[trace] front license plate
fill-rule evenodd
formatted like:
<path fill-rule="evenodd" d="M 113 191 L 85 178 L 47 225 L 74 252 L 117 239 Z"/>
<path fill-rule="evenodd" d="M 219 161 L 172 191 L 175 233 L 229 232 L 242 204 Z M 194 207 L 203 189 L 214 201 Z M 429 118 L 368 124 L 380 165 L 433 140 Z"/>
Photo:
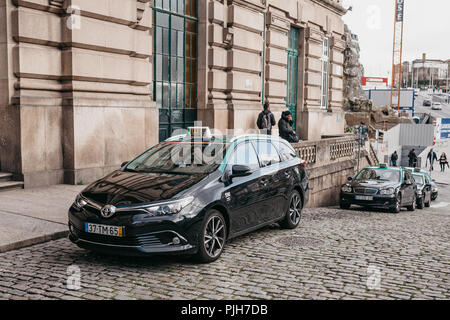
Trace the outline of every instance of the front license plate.
<path fill-rule="evenodd" d="M 109 236 L 118 237 L 122 237 L 123 235 L 123 227 L 106 225 L 97 224 L 89 223 L 85 223 L 85 232 L 87 233 L 91 233 Z"/>
<path fill-rule="evenodd" d="M 355 199 L 358 200 L 372 201 L 373 199 L 373 197 L 371 196 L 355 196 Z"/>

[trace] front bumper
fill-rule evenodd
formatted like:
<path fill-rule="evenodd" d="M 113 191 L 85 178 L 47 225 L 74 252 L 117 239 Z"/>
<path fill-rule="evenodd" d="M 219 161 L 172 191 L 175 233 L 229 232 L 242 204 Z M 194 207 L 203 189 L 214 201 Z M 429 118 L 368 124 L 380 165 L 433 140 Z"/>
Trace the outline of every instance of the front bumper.
<path fill-rule="evenodd" d="M 103 219 L 94 213 L 86 209 L 78 210 L 72 207 L 69 211 L 69 239 L 80 247 L 89 250 L 110 254 L 114 254 L 132 256 L 138 256 L 156 254 L 192 254 L 196 252 L 197 239 L 200 223 L 191 220 L 187 221 L 178 217 L 157 217 L 143 221 L 135 218 L 132 214 L 119 216 L 109 219 Z M 119 226 L 123 227 L 124 232 L 122 237 L 116 237 L 85 232 L 85 223 L 91 223 L 107 225 Z"/>
<path fill-rule="evenodd" d="M 340 202 L 342 203 L 349 204 L 353 204 L 357 205 L 375 207 L 388 208 L 392 207 L 396 205 L 397 200 L 395 196 L 391 196 L 373 195 L 373 200 L 356 200 L 355 198 L 356 194 L 344 193 L 341 192 L 340 197 Z"/>

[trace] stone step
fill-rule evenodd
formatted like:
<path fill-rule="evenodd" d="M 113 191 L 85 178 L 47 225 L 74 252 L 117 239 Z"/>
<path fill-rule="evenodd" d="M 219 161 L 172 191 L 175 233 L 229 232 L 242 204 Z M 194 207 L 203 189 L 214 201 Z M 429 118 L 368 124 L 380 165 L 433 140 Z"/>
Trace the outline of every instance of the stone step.
<path fill-rule="evenodd" d="M 0 192 L 4 191 L 8 191 L 12 189 L 22 189 L 24 188 L 24 184 L 23 182 L 15 181 L 7 181 L 5 182 L 0 182 Z"/>
<path fill-rule="evenodd" d="M 13 175 L 10 173 L 0 172 L 0 182 L 7 182 L 12 180 Z"/>

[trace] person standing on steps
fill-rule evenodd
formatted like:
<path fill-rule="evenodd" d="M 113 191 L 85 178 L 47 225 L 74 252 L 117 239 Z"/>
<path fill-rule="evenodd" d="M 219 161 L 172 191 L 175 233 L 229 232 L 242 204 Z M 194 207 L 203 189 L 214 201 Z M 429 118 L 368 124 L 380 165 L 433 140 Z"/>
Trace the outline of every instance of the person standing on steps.
<path fill-rule="evenodd" d="M 270 110 L 270 104 L 266 102 L 264 105 L 264 109 L 259 115 L 257 121 L 257 125 L 260 130 L 268 135 L 272 135 L 272 127 L 276 125 L 275 117 L 274 116 Z"/>
<path fill-rule="evenodd" d="M 397 167 L 397 163 L 398 157 L 397 151 L 393 151 L 395 152 L 391 155 L 391 163 L 393 167 Z"/>

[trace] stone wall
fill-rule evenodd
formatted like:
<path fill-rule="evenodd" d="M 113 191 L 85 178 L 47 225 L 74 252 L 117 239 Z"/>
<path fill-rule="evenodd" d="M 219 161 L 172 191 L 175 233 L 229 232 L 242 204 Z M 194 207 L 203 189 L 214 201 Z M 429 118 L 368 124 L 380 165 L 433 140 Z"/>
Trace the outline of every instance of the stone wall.
<path fill-rule="evenodd" d="M 25 1 L 7 0 L 0 3 L 0 98 L 1 129 L 0 158 L 1 171 L 15 172 L 17 178 L 23 178 L 26 187 L 50 184 L 88 182 L 98 178 L 158 141 L 157 114 L 151 95 L 150 86 L 152 79 L 152 11 L 147 0 L 31 0 Z"/>
<path fill-rule="evenodd" d="M 353 176 L 355 172 L 357 164 L 357 150 L 354 136 L 352 135 L 346 137 L 304 142 L 293 144 L 294 149 L 298 152 L 299 156 L 306 161 L 306 169 L 310 182 L 310 200 L 307 207 L 319 207 L 330 206 L 339 204 L 339 197 L 340 187 L 346 182 L 348 177 Z M 363 166 L 367 165 L 366 158 L 367 152 L 364 152 L 361 164 Z"/>
<path fill-rule="evenodd" d="M 297 103 L 297 131 L 303 140 L 319 139 L 324 135 L 332 135 L 343 134 L 344 124 L 342 109 L 343 95 L 343 52 L 346 44 L 342 39 L 344 32 L 344 25 L 341 16 L 346 12 L 340 5 L 340 1 L 310 0 L 200 0 L 199 11 L 199 75 L 198 106 L 199 119 L 208 125 L 220 129 L 243 129 L 256 128 L 256 119 L 264 101 L 269 102 L 277 120 L 286 109 L 287 81 L 287 49 L 289 45 L 288 34 L 292 26 L 298 28 L 300 36 Z M 322 109 L 320 105 L 322 57 L 322 44 L 324 36 L 330 38 L 329 95 L 328 109 Z"/>

